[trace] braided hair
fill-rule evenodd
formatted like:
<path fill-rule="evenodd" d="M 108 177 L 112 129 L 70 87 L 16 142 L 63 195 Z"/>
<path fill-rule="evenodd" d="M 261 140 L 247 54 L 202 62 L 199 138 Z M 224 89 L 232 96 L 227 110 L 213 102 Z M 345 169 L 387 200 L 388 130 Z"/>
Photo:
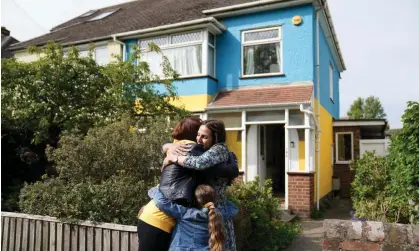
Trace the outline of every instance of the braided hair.
<path fill-rule="evenodd" d="M 201 185 L 196 188 L 195 193 L 197 200 L 201 206 L 210 209 L 208 214 L 209 218 L 209 224 L 208 222 L 209 230 L 209 243 L 210 251 L 225 251 L 225 243 L 226 237 L 224 229 L 223 219 L 221 215 L 216 209 L 214 203 L 216 199 L 216 195 L 215 191 L 211 186 L 205 185 Z"/>

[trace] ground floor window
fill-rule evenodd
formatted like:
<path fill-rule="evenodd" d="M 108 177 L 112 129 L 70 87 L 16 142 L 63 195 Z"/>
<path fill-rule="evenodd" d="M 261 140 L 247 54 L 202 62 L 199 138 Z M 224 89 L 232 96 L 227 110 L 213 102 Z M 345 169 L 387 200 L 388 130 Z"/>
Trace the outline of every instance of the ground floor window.
<path fill-rule="evenodd" d="M 335 142 L 336 140 L 336 162 L 339 163 L 345 163 L 349 162 L 353 160 L 353 133 L 351 132 L 339 132 L 341 133 L 336 133 L 336 137 Z"/>

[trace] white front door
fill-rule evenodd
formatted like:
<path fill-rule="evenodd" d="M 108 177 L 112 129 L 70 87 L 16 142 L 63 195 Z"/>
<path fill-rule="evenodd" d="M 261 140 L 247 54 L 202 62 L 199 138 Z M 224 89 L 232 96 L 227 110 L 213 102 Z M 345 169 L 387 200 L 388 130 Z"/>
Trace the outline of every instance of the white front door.
<path fill-rule="evenodd" d="M 247 132 L 247 180 L 252 181 L 256 176 L 260 176 L 260 181 L 263 183 L 266 178 L 266 133 L 264 125 L 249 125 Z"/>

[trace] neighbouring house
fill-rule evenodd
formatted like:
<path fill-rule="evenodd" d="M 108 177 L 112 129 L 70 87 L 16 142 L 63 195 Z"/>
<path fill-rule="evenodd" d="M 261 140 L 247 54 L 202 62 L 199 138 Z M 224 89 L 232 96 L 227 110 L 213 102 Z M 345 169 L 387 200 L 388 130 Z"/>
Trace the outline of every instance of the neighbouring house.
<path fill-rule="evenodd" d="M 1 29 L 1 58 L 8 58 L 13 57 L 13 52 L 9 50 L 9 47 L 13 44 L 19 42 L 19 41 L 10 35 L 10 31 L 5 27 L 2 26 Z"/>
<path fill-rule="evenodd" d="M 73 45 L 78 46 L 86 55 L 89 42 L 97 44 L 94 56 L 99 64 L 109 62 L 114 54 L 127 58 L 133 50 L 132 46 L 137 45 L 142 51 L 143 58 L 155 73 L 160 73 L 161 58 L 155 53 L 147 50 L 150 42 L 158 44 L 180 75 L 180 80 L 175 82 L 179 97 L 177 104 L 205 119 L 219 119 L 225 122 L 228 133 L 227 143 L 230 149 L 236 153 L 245 183 L 259 176 L 262 180 L 273 179 L 273 192 L 283 199 L 282 207 L 302 216 L 309 216 L 312 210 L 318 206 L 321 199 L 331 194 L 333 187 L 332 178 L 340 164 L 337 160 L 349 161 L 359 154 L 355 147 L 362 138 L 358 133 L 365 128 L 360 125 L 355 125 L 354 133 L 349 136 L 340 132 L 348 127 L 340 127 L 339 114 L 339 74 L 345 70 L 345 66 L 326 0 L 215 0 L 211 1 L 199 0 L 144 0 L 130 2 L 87 12 L 53 28 L 50 33 L 12 46 L 17 58 L 26 61 L 34 60 L 38 56 L 28 54 L 25 48 L 30 45 L 42 46 L 51 40 L 62 43 L 66 47 Z"/>

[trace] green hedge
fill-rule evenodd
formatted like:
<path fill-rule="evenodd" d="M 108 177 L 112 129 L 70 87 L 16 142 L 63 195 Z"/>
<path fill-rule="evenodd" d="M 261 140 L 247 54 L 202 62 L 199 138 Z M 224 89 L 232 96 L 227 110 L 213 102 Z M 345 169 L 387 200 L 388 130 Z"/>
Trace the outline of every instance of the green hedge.
<path fill-rule="evenodd" d="M 280 200 L 272 195 L 272 184 L 271 180 L 267 180 L 264 184 L 260 184 L 258 177 L 255 181 L 245 183 L 237 182 L 229 189 L 229 198 L 237 204 L 240 210 L 238 216 L 234 219 L 237 247 L 238 251 L 245 251 L 262 250 L 271 251 L 280 250 L 288 246 L 300 231 L 299 226 L 293 223 L 286 223 L 280 222 L 280 217 L 281 213 L 280 206 Z"/>

